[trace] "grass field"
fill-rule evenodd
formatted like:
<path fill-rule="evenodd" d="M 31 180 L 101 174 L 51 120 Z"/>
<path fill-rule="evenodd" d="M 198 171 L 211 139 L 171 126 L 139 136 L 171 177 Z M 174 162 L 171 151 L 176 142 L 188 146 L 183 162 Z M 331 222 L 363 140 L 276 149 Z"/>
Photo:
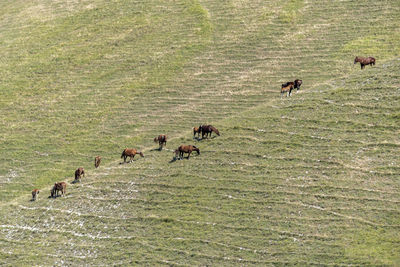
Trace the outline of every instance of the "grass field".
<path fill-rule="evenodd" d="M 271 265 L 400 266 L 400 1 L 227 0 L 123 1 L 88 0 L 84 1 L 6 0 L 0 2 L 0 140 L 2 157 L 0 163 L 0 265 L 10 266 L 113 265 Z M 212 124 L 221 131 L 220 137 L 199 141 L 193 139 L 192 127 L 203 123 Z M 181 144 L 195 144 L 202 152 L 188 159 L 174 161 L 172 151 Z M 282 83 L 297 78 L 303 79 L 302 89 L 290 98 L 280 98 L 279 90 Z M 142 150 L 145 156 L 129 164 L 119 164 L 121 152 L 126 146 Z M 65 198 L 47 199 L 51 185 L 59 180 L 69 182 Z M 378 63 L 361 71 L 353 62 L 355 55 L 376 57 Z M 163 132 L 170 137 L 165 150 L 159 151 L 152 139 Z M 87 173 L 81 184 L 72 184 L 74 170 L 83 166 Z M 32 188 L 41 188 L 38 201 L 29 202 Z M 96 155 L 104 157 L 100 169 L 94 169 L 93 162 Z"/>

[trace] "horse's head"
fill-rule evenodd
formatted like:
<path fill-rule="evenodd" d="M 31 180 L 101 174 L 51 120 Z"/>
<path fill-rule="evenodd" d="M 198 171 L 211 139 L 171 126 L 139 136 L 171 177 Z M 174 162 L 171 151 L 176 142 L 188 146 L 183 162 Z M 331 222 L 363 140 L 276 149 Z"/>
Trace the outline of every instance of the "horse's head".
<path fill-rule="evenodd" d="M 145 157 L 144 156 L 142 152 L 139 152 L 139 154 L 141 157 Z"/>
<path fill-rule="evenodd" d="M 199 147 L 198 149 L 196 146 L 195 146 L 193 146 L 193 150 L 197 152 L 198 156 L 200 153 Z"/>
<path fill-rule="evenodd" d="M 357 63 L 359 59 L 357 55 L 354 60 L 354 64 L 356 64 Z"/>

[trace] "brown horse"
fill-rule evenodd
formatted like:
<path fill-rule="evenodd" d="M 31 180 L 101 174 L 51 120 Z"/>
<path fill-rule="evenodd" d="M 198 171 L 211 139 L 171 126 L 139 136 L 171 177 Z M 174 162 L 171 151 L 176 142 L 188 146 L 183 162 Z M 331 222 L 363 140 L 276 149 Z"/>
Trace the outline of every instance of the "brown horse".
<path fill-rule="evenodd" d="M 366 68 L 365 67 L 365 65 L 375 65 L 375 60 L 376 62 L 375 58 L 371 57 L 363 58 L 365 57 L 360 57 L 356 56 L 356 58 L 354 60 L 354 64 L 357 64 L 355 63 L 360 62 L 361 68 L 362 69 Z"/>
<path fill-rule="evenodd" d="M 35 201 L 37 199 L 37 195 L 40 193 L 39 189 L 35 189 L 33 190 L 32 191 L 32 200 L 30 201 Z"/>
<path fill-rule="evenodd" d="M 54 198 L 58 197 L 59 195 L 59 191 L 61 191 L 61 196 L 65 196 L 66 192 L 66 188 L 67 184 L 64 182 L 58 182 L 60 183 L 55 183 L 52 189 L 51 190 L 51 197 Z"/>
<path fill-rule="evenodd" d="M 82 176 L 85 177 L 85 172 L 83 168 L 81 167 L 79 168 L 75 171 L 75 180 L 76 182 L 80 182 Z"/>
<path fill-rule="evenodd" d="M 215 132 L 219 137 L 220 135 L 220 134 L 218 130 L 218 129 L 211 125 L 202 125 L 201 127 L 202 135 L 202 140 L 206 135 L 207 139 L 209 134 L 211 138 L 212 132 Z"/>
<path fill-rule="evenodd" d="M 196 151 L 198 155 L 200 154 L 200 150 L 196 146 L 190 145 L 180 145 L 176 151 L 175 149 L 175 154 L 177 158 L 179 152 L 179 158 L 182 159 L 184 154 L 184 153 L 188 153 L 188 157 L 187 157 L 189 160 L 190 154 L 194 151 Z"/>
<path fill-rule="evenodd" d="M 127 156 L 128 157 L 130 157 L 130 161 L 128 162 L 132 162 L 134 157 L 135 157 L 136 154 L 138 154 L 142 157 L 144 157 L 143 153 L 138 151 L 135 149 L 130 149 L 126 148 L 122 153 L 121 158 L 124 158 L 124 163 L 126 163 Z"/>
<path fill-rule="evenodd" d="M 159 144 L 159 150 L 162 150 L 163 145 L 167 146 L 166 145 L 167 141 L 167 136 L 165 135 L 159 135 L 158 137 L 154 138 L 154 142 L 158 142 Z"/>
<path fill-rule="evenodd" d="M 294 88 L 295 84 L 294 82 L 289 82 L 282 84 L 281 89 L 281 98 L 285 92 L 286 94 L 287 92 L 287 97 L 292 95 L 291 94 L 291 93 Z"/>
<path fill-rule="evenodd" d="M 299 90 L 301 85 L 302 85 L 302 80 L 296 79 L 294 82 L 294 88 L 298 89 L 296 91 L 297 93 L 298 91 Z"/>
<path fill-rule="evenodd" d="M 193 134 L 195 138 L 196 134 L 198 134 L 197 138 L 201 137 L 200 136 L 201 131 L 202 127 L 201 125 L 198 127 L 194 127 L 193 130 Z"/>
<path fill-rule="evenodd" d="M 100 156 L 96 156 L 95 159 L 95 168 L 98 168 L 101 162 L 101 157 Z"/>

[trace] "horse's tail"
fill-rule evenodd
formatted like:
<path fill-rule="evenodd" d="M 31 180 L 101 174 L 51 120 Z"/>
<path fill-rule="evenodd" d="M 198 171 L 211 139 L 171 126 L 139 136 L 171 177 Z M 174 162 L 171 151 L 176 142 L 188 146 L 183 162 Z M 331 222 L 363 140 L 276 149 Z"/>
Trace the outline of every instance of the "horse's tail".
<path fill-rule="evenodd" d="M 121 157 L 122 159 L 125 155 L 125 151 L 127 149 L 124 149 L 124 151 L 122 153 Z"/>
<path fill-rule="evenodd" d="M 211 130 L 215 132 L 219 137 L 220 135 L 218 129 L 213 126 L 210 126 Z"/>

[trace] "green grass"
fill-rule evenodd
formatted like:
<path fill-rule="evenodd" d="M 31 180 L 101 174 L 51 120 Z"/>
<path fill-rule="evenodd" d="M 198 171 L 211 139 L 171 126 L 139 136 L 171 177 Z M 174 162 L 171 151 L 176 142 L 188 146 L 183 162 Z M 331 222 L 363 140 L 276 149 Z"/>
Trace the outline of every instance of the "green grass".
<path fill-rule="evenodd" d="M 28 4 L 24 1 L 3 1 L 0 5 L 0 113 L 2 158 L 0 165 L 0 264 L 16 266 L 48 265 L 296 265 L 395 266 L 399 264 L 400 247 L 399 118 L 400 69 L 398 33 L 399 1 L 380 3 L 372 1 L 178 1 L 90 1 L 70 2 L 37 0 Z M 48 199 L 50 186 L 57 181 L 72 182 L 74 169 L 84 167 L 88 176 L 79 184 L 68 184 L 66 198 Z M 220 130 L 222 136 L 198 142 L 192 138 L 191 127 L 210 122 Z M 201 148 L 200 156 L 194 155 L 188 160 L 173 161 L 173 150 L 181 144 L 191 143 Z M 279 95 L 280 84 L 300 77 L 304 83 L 299 93 L 282 100 Z M 120 165 L 120 154 L 128 146 L 144 151 L 145 158 L 138 158 L 131 164 Z M 376 57 L 378 65 L 362 70 L 352 63 L 355 55 Z M 161 133 L 169 134 L 167 149 L 158 152 L 152 138 Z M 32 188 L 42 189 L 38 202 L 29 202 Z M 101 168 L 95 170 L 92 163 L 96 154 L 103 157 Z"/>

